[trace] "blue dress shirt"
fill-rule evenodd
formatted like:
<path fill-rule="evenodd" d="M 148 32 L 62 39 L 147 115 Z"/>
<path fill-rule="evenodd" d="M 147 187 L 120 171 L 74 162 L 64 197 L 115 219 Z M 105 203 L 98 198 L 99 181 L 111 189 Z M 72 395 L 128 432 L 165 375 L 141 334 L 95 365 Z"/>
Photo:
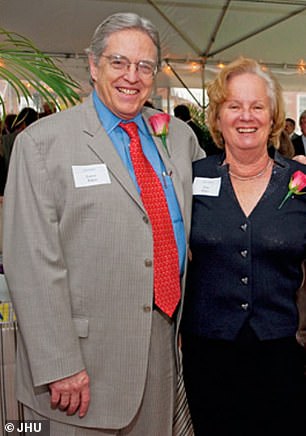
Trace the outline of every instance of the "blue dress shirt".
<path fill-rule="evenodd" d="M 167 201 L 172 222 L 179 253 L 180 270 L 182 275 L 184 269 L 186 248 L 186 244 L 184 226 L 182 217 L 177 199 L 171 178 L 167 173 L 164 165 L 149 131 L 140 112 L 135 118 L 128 120 L 137 124 L 143 151 L 149 161 L 154 169 L 162 184 Z M 140 192 L 136 179 L 133 166 L 131 159 L 129 146 L 130 140 L 127 134 L 119 125 L 122 120 L 112 113 L 102 102 L 95 91 L 93 93 L 93 99 L 96 110 L 103 127 L 113 143 L 119 155 L 122 160 L 139 192 Z"/>

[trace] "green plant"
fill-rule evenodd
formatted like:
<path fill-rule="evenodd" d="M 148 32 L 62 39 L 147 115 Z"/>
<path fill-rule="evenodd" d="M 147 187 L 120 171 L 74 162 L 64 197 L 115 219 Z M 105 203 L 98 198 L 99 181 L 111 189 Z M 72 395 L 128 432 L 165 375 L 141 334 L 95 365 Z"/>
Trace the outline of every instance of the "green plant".
<path fill-rule="evenodd" d="M 191 103 L 187 105 L 188 106 L 192 120 L 200 127 L 203 129 L 205 129 L 207 128 L 205 124 L 205 110 L 203 110 L 203 108 Z"/>
<path fill-rule="evenodd" d="M 204 136 L 206 144 L 207 143 L 213 143 L 209 130 L 206 124 L 205 123 L 205 109 L 202 108 L 193 104 L 189 104 L 188 106 L 190 111 L 190 114 L 192 119 L 203 131 Z"/>
<path fill-rule="evenodd" d="M 48 102 L 52 102 L 60 109 L 59 101 L 65 106 L 76 104 L 80 99 L 78 92 L 80 88 L 79 84 L 57 66 L 51 58 L 36 47 L 31 40 L 14 32 L 0 28 L 0 78 L 8 82 L 15 91 L 19 102 L 22 95 L 28 103 L 32 97 L 30 91 L 24 83 L 25 80 L 40 94 L 42 98 Z M 0 94 L 0 108 L 5 116 L 5 102 Z"/>

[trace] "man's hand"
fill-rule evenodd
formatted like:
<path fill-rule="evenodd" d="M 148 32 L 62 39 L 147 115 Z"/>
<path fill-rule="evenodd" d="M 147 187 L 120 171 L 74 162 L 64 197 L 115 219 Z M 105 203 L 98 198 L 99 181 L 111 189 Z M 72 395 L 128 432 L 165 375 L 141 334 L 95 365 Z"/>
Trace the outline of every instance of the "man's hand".
<path fill-rule="evenodd" d="M 50 403 L 53 409 L 59 408 L 60 410 L 65 411 L 67 415 L 73 415 L 79 409 L 79 417 L 84 417 L 87 413 L 90 401 L 89 376 L 85 370 L 82 371 L 72 376 L 50 383 L 49 386 L 51 397 Z"/>

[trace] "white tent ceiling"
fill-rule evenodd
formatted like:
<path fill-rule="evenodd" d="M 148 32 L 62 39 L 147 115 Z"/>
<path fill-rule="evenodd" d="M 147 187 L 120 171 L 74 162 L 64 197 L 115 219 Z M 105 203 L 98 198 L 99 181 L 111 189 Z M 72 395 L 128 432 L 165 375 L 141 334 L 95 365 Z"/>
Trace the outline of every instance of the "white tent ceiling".
<path fill-rule="evenodd" d="M 95 28 L 102 20 L 112 13 L 128 11 L 135 12 L 148 18 L 158 27 L 161 37 L 163 58 L 168 60 L 175 73 L 158 73 L 158 86 L 182 86 L 182 83 L 191 88 L 202 86 L 202 75 L 195 62 L 205 62 L 204 80 L 209 80 L 216 71 L 218 62 L 225 63 L 240 55 L 244 55 L 255 58 L 271 68 L 279 78 L 285 90 L 306 91 L 306 1 L 264 0 L 140 0 L 136 1 L 124 0 L 0 0 L 0 26 L 28 37 L 43 51 L 53 55 L 60 60 L 62 68 L 69 72 L 74 78 L 82 83 L 88 84 L 87 62 L 84 52 Z M 297 65 L 302 62 L 299 72 Z"/>

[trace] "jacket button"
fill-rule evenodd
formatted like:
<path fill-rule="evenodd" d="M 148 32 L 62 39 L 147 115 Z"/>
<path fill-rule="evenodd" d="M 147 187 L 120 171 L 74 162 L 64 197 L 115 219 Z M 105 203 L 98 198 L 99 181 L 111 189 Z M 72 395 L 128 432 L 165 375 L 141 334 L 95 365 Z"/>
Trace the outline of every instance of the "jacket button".
<path fill-rule="evenodd" d="M 152 260 L 148 259 L 145 259 L 145 263 L 144 261 L 146 267 L 152 267 L 153 263 Z"/>
<path fill-rule="evenodd" d="M 144 312 L 149 313 L 147 312 L 151 312 L 152 309 L 150 305 L 144 305 L 143 308 Z"/>
<path fill-rule="evenodd" d="M 243 258 L 246 258 L 248 254 L 248 250 L 242 250 L 240 253 Z"/>
<path fill-rule="evenodd" d="M 249 224 L 245 223 L 241 225 L 240 228 L 242 231 L 246 232 L 248 225 Z"/>
<path fill-rule="evenodd" d="M 143 219 L 144 223 L 148 224 L 149 222 L 149 220 L 147 216 L 143 216 Z"/>
<path fill-rule="evenodd" d="M 241 282 L 245 285 L 249 284 L 248 283 L 248 277 L 243 277 L 242 279 L 241 277 Z"/>
<path fill-rule="evenodd" d="M 247 303 L 243 304 L 241 304 L 241 308 L 245 311 L 247 311 L 249 306 L 249 304 Z"/>

